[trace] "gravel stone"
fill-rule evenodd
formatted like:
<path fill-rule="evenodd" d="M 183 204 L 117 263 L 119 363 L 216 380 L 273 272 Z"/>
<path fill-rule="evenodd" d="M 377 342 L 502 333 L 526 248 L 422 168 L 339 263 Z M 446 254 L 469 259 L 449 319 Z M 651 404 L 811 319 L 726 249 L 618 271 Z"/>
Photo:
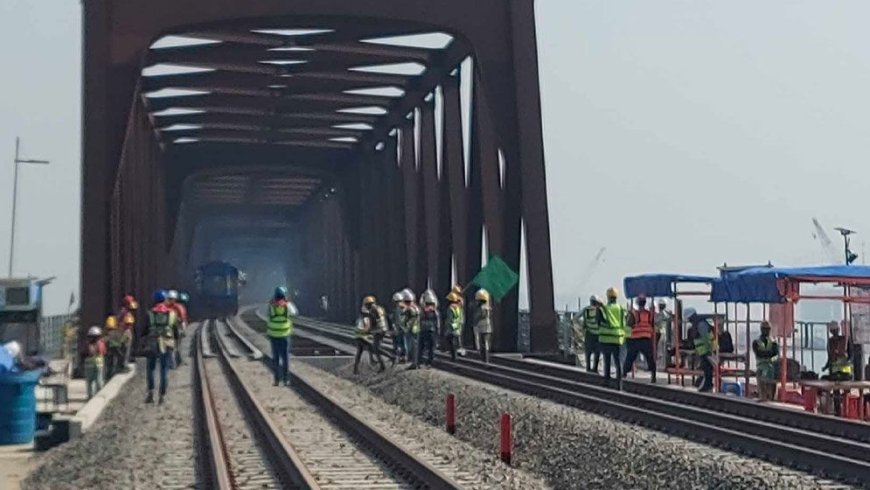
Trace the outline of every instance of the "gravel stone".
<path fill-rule="evenodd" d="M 383 402 L 364 387 L 295 359 L 290 362 L 292 372 L 312 385 L 317 389 L 341 403 L 343 407 L 391 437 L 398 443 L 430 462 L 435 461 L 435 466 L 456 476 L 465 484 L 468 479 L 477 481 L 463 486 L 469 489 L 544 489 L 553 488 L 540 478 L 503 464 L 495 451 L 483 451 L 473 445 L 458 439 L 437 428 L 424 423 L 397 407 Z M 237 322 L 240 332 L 266 353 L 270 352 L 268 340 L 252 330 L 242 322 Z M 259 365 L 261 372 L 256 379 L 246 377 L 246 381 L 253 383 L 266 383 L 271 379 L 265 367 L 258 363 L 249 363 L 249 367 Z M 443 402 L 436 401 L 439 407 L 443 408 Z M 270 404 L 268 397 L 261 400 Z M 270 387 L 256 388 L 265 390 Z"/>
<path fill-rule="evenodd" d="M 124 489 L 159 489 L 196 488 L 196 458 L 194 448 L 194 437 L 191 382 L 191 359 L 187 357 L 181 367 L 170 371 L 168 394 L 163 405 L 146 405 L 145 360 L 137 359 L 137 376 L 128 382 L 122 391 L 105 409 L 101 416 L 83 437 L 52 449 L 39 457 L 39 466 L 22 484 L 23 490 Z M 188 344 L 188 335 L 182 348 Z"/>
<path fill-rule="evenodd" d="M 498 453 L 499 414 L 506 412 L 512 415 L 514 442 L 514 466 L 542 477 L 555 488 L 609 489 L 614 488 L 649 489 L 665 488 L 672 489 L 787 489 L 850 488 L 845 486 L 760 460 L 706 446 L 641 427 L 481 383 L 437 370 L 426 369 L 414 371 L 396 370 L 379 375 L 370 370 L 359 376 L 353 375 L 351 362 L 328 369 L 333 373 L 360 386 L 366 386 L 374 395 L 435 427 L 445 427 L 444 401 L 448 392 L 456 395 L 457 437 L 490 454 Z"/>

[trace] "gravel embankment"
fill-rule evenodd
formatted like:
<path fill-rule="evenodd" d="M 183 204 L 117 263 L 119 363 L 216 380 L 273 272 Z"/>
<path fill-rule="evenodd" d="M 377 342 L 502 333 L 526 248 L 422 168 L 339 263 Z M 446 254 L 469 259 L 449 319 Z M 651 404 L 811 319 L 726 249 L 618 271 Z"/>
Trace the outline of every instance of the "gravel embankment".
<path fill-rule="evenodd" d="M 437 370 L 399 371 L 377 375 L 370 371 L 354 377 L 351 363 L 330 369 L 334 374 L 368 388 L 373 394 L 436 427 L 444 427 L 444 402 L 447 392 L 455 393 L 457 404 L 457 437 L 490 454 L 498 452 L 498 418 L 502 412 L 511 413 L 513 420 L 515 466 L 541 476 L 556 488 L 608 489 L 613 488 L 650 489 L 656 488 L 683 489 L 719 488 L 724 489 L 805 489 L 845 487 L 807 474 L 614 420 L 470 380 Z"/>
<path fill-rule="evenodd" d="M 194 488 L 196 484 L 196 462 L 194 450 L 190 358 L 186 358 L 184 364 L 178 369 L 170 372 L 168 395 L 163 405 L 146 405 L 145 362 L 142 358 L 137 361 L 137 376 L 128 382 L 121 394 L 108 405 L 100 418 L 83 437 L 52 449 L 40 458 L 40 465 L 22 484 L 23 490 L 133 489 Z"/>
<path fill-rule="evenodd" d="M 546 489 L 551 487 L 538 477 L 507 466 L 500 462 L 495 452 L 483 451 L 471 444 L 458 440 L 439 429 L 424 423 L 397 407 L 383 402 L 365 388 L 296 360 L 290 362 L 293 372 L 324 393 L 341 403 L 343 407 L 393 438 L 396 442 L 439 468 L 447 466 L 466 483 L 468 475 L 474 475 L 475 482 L 464 487 L 471 489 Z M 274 392 L 270 385 L 271 378 L 262 363 L 236 364 L 244 369 L 246 382 L 260 393 Z M 240 333 L 244 334 L 259 348 L 269 354 L 268 341 L 261 335 L 255 333 L 239 322 Z M 283 419 L 285 410 L 280 407 L 281 399 L 273 396 L 263 396 L 259 399 L 273 412 L 278 420 Z"/>

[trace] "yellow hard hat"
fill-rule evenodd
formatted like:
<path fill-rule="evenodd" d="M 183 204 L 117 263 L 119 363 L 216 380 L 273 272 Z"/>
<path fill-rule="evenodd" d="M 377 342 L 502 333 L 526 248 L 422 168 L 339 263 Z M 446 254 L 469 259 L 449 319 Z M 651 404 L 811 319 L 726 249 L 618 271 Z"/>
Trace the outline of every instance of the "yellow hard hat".
<path fill-rule="evenodd" d="M 369 295 L 369 296 L 364 297 L 362 304 L 363 306 L 367 306 L 376 303 L 376 298 L 373 296 Z"/>
<path fill-rule="evenodd" d="M 116 316 L 111 315 L 106 318 L 105 323 L 104 325 L 106 329 L 112 329 L 117 328 L 117 321 L 115 317 Z"/>
<path fill-rule="evenodd" d="M 460 295 L 462 294 L 463 290 L 462 286 L 458 284 L 456 284 L 452 287 L 451 291 Z"/>
<path fill-rule="evenodd" d="M 454 291 L 451 291 L 447 296 L 447 300 L 450 302 L 460 302 L 461 300 L 461 296 Z"/>
<path fill-rule="evenodd" d="M 607 289 L 606 294 L 607 298 L 610 299 L 614 299 L 618 298 L 619 294 L 619 292 L 616 288 L 610 287 L 612 288 Z"/>
<path fill-rule="evenodd" d="M 476 292 L 475 296 L 475 300 L 481 301 L 488 302 L 490 298 L 490 296 L 488 292 L 484 289 L 480 289 Z"/>
<path fill-rule="evenodd" d="M 135 324 L 135 319 L 134 315 L 128 312 L 129 313 L 125 314 L 122 321 L 124 325 L 131 325 Z"/>

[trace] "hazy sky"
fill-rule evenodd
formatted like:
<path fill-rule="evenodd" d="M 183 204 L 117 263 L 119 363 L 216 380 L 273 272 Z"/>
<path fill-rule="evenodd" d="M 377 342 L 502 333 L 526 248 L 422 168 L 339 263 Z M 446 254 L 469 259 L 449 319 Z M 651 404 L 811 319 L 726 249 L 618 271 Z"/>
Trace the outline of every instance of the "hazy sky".
<path fill-rule="evenodd" d="M 782 264 L 820 260 L 825 256 L 811 235 L 813 215 L 829 228 L 844 225 L 870 234 L 867 192 L 870 175 L 870 31 L 870 1 L 626 1 L 537 0 L 537 18 L 557 306 L 576 303 L 577 294 L 600 293 L 627 274 L 654 271 L 713 273 L 717 264 L 773 261 Z M 70 291 L 78 287 L 78 252 L 80 147 L 80 2 L 69 0 L 1 0 L 0 5 L 0 162 L 0 198 L 5 198 L 0 215 L 0 275 L 5 275 L 8 253 L 14 136 L 21 135 L 25 157 L 51 159 L 52 167 L 21 166 L 16 273 L 59 276 L 47 292 L 48 312 L 65 311 Z M 584 285 L 580 275 L 600 247 L 606 247 L 605 260 Z M 861 253 L 861 234 L 853 247 Z"/>

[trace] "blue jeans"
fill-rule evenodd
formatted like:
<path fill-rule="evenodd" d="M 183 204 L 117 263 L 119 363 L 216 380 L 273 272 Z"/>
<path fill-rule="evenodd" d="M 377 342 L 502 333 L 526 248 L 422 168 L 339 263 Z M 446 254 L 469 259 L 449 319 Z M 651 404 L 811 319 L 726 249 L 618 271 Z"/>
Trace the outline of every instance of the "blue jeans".
<path fill-rule="evenodd" d="M 291 342 L 289 337 L 270 337 L 272 353 L 272 365 L 274 377 L 274 381 L 277 383 L 281 381 L 287 382 L 289 379 L 289 353 Z"/>
<path fill-rule="evenodd" d="M 405 336 L 403 332 L 399 331 L 394 334 L 392 339 L 393 343 L 394 351 L 394 356 L 398 359 L 406 355 L 407 348 L 405 344 Z"/>
<path fill-rule="evenodd" d="M 148 392 L 153 391 L 155 386 L 154 371 L 157 366 L 159 359 L 160 371 L 160 381 L 159 394 L 162 396 L 166 394 L 168 386 L 168 372 L 173 360 L 173 351 L 165 351 L 167 352 L 150 354 L 147 359 L 146 376 L 147 386 Z"/>
<path fill-rule="evenodd" d="M 434 350 L 433 352 L 434 344 L 434 331 L 421 331 L 417 336 L 417 344 L 416 355 L 414 365 L 417 366 L 422 362 L 430 366 L 432 365 Z"/>

